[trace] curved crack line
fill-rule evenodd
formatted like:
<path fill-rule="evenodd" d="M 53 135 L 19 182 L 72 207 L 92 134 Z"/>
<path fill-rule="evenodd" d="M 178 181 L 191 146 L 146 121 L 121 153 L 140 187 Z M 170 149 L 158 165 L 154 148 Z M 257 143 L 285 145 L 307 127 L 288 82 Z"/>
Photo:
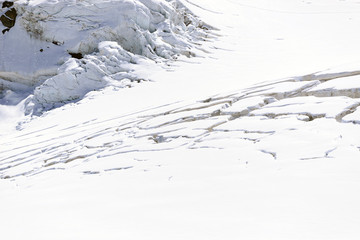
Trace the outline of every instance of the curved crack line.
<path fill-rule="evenodd" d="M 260 150 L 260 152 L 267 154 L 269 154 L 275 159 L 273 160 L 277 160 L 277 153 L 276 152 L 272 152 L 267 150 Z"/>
<path fill-rule="evenodd" d="M 342 119 L 346 116 L 351 114 L 355 112 L 360 105 L 360 103 L 357 103 L 352 105 L 347 109 L 346 109 L 342 112 L 335 116 L 336 121 L 340 122 L 344 122 L 343 121 Z"/>

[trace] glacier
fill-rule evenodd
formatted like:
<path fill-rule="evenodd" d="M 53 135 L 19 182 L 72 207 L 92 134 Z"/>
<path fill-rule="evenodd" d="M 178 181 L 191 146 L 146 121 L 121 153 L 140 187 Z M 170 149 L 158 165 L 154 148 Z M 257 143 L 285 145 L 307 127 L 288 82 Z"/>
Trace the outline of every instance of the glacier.
<path fill-rule="evenodd" d="M 358 137 L 360 119 L 360 50 L 357 46 L 360 39 L 358 31 L 360 6 L 357 0 L 282 0 L 269 2 L 265 0 L 128 0 L 78 1 L 36 0 L 17 0 L 13 4 L 3 1 L 0 39 L 0 217 L 1 235 L 7 239 L 150 239 L 248 240 L 269 239 L 304 240 L 359 239 L 360 142 Z M 16 8 L 15 20 L 9 12 Z"/>

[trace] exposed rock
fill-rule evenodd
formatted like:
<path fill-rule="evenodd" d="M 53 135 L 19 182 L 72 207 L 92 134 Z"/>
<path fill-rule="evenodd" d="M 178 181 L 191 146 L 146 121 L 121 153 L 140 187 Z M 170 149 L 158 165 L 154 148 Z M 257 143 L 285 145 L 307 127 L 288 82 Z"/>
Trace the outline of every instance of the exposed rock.
<path fill-rule="evenodd" d="M 16 10 L 13 6 L 13 2 L 4 1 L 2 5 L 2 8 L 9 8 L 4 14 L 0 16 L 0 20 L 3 25 L 3 26 L 7 27 L 1 32 L 4 34 L 10 30 L 15 24 L 16 19 L 17 15 L 17 11 Z"/>
<path fill-rule="evenodd" d="M 7 8 L 12 7 L 14 3 L 10 1 L 4 1 L 2 5 L 2 8 Z"/>
<path fill-rule="evenodd" d="M 80 59 L 84 58 L 83 57 L 82 53 L 75 53 L 69 52 L 69 54 L 70 54 L 72 58 Z"/>

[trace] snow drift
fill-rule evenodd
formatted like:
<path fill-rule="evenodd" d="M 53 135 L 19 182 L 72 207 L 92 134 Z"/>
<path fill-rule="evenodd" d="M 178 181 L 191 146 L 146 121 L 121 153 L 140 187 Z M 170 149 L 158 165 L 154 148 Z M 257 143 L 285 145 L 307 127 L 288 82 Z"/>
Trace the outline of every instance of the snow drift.
<path fill-rule="evenodd" d="M 0 89 L 6 89 L 17 90 L 29 87 L 35 88 L 34 94 L 27 99 L 28 112 L 32 111 L 34 105 L 43 108 L 53 107 L 60 103 L 80 98 L 90 91 L 98 89 L 110 84 L 119 87 L 129 86 L 133 81 L 139 82 L 144 79 L 136 75 L 136 65 L 143 63 L 149 65 L 176 59 L 181 55 L 189 57 L 196 55 L 196 48 L 206 35 L 209 29 L 177 0 L 68 0 L 62 1 L 20 0 L 14 2 L 5 0 L 1 11 L 3 28 L 0 37 Z M 11 24 L 4 24 L 8 19 L 8 11 L 17 12 Z"/>

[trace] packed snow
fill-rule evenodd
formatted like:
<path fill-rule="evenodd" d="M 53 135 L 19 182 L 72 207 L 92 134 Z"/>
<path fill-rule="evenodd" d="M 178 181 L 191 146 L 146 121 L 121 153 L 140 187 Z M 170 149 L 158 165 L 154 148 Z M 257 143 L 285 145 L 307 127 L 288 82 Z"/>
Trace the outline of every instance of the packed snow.
<path fill-rule="evenodd" d="M 0 235 L 7 239 L 196 239 L 202 240 L 233 239 L 319 240 L 360 239 L 360 210 L 360 124 L 360 50 L 357 46 L 360 35 L 355 29 L 360 23 L 360 6 L 356 0 L 278 1 L 254 0 L 105 0 L 101 1 L 85 0 L 20 0 L 1 2 L 0 65 Z"/>

